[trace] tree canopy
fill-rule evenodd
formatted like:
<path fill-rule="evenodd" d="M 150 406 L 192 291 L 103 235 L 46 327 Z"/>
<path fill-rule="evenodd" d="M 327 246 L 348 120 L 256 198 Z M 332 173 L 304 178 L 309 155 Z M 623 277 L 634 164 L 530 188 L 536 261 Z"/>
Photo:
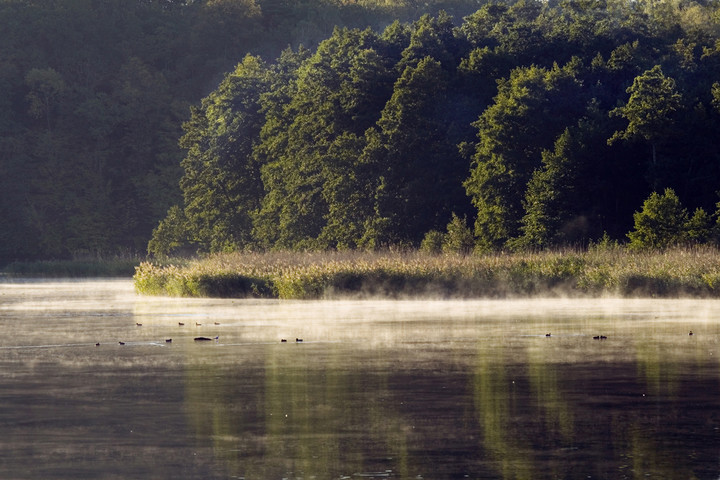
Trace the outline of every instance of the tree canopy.
<path fill-rule="evenodd" d="M 373 248 L 402 245 L 439 249 L 447 235 L 458 237 L 460 217 L 471 224 L 475 247 L 483 250 L 581 245 L 609 236 L 621 240 L 637 221 L 639 204 L 656 201 L 653 191 L 670 188 L 703 212 L 695 223 L 706 225 L 715 206 L 720 152 L 711 132 L 720 126 L 718 86 L 720 82 L 718 4 L 677 2 L 664 7 L 618 0 L 558 3 L 523 0 L 515 2 L 487 3 L 457 24 L 444 12 L 405 24 L 393 23 L 383 31 L 338 28 L 311 54 L 298 53 L 292 69 L 265 65 L 265 90 L 259 95 L 261 107 L 235 114 L 239 119 L 252 114 L 262 126 L 244 142 L 254 147 L 252 153 L 216 152 L 233 158 L 212 160 L 236 166 L 215 176 L 237 176 L 236 182 L 258 177 L 237 165 L 238 158 L 252 158 L 261 183 L 245 189 L 246 199 L 232 205 L 246 216 L 233 222 L 240 230 L 226 243 L 234 248 Z M 183 181 L 185 218 L 200 214 L 208 225 L 218 225 L 213 191 L 197 181 Z M 203 251 L 219 250 L 217 233 L 187 225 L 189 237 Z M 193 114 L 206 120 L 187 123 L 185 138 L 193 137 L 213 115 L 205 103 Z M 198 204 L 186 201 L 190 189 L 200 189 L 209 197 Z M 233 72 L 209 98 L 233 93 L 224 89 Z M 149 250 L 163 254 L 173 250 L 168 246 Z M 682 237 L 708 240 L 708 234 Z M 681 230 L 693 222 L 683 216 Z M 179 217 L 174 210 L 164 223 Z M 194 155 L 194 145 L 188 149 L 188 159 Z"/>
<path fill-rule="evenodd" d="M 62 2 L 0 1 L 0 184 L 0 214 L 6 225 L 0 234 L 0 260 L 143 251 L 158 255 L 250 249 L 340 249 L 453 244 L 450 250 L 467 251 L 467 228 L 479 250 L 581 246 L 600 238 L 624 239 L 635 226 L 634 214 L 653 193 L 670 190 L 697 214 L 686 218 L 683 242 L 711 241 L 706 225 L 716 224 L 720 169 L 720 4 L 714 1 L 643 2 L 624 0 L 500 1 L 366 2 L 249 0 L 147 1 L 70 0 Z"/>
<path fill-rule="evenodd" d="M 68 0 L 56 1 L 0 0 L 0 217 L 4 224 L 0 232 L 0 265 L 13 260 L 144 253 L 152 231 L 173 205 L 180 205 L 186 228 L 172 230 L 182 238 L 175 241 L 213 250 L 235 248 L 249 240 L 249 212 L 257 201 L 260 167 L 254 159 L 257 132 L 266 127 L 271 111 L 252 111 L 260 102 L 258 87 L 280 96 L 281 68 L 296 70 L 275 59 L 290 45 L 298 53 L 302 46 L 314 48 L 338 27 L 380 28 L 398 19 L 405 23 L 444 6 L 459 15 L 471 13 L 477 6 L 472 0 L 450 1 L 436 0 L 418 6 L 405 2 L 366 0 L 360 3 L 337 0 L 308 1 L 252 0 Z M 185 136 L 182 126 L 204 121 L 195 113 L 187 114 L 191 106 L 211 117 L 203 132 Z M 245 65 L 243 72 L 233 67 L 249 54 L 262 66 Z M 220 150 L 227 155 L 213 167 L 200 165 Z M 227 189 L 226 199 L 211 198 L 204 189 Z M 202 136 L 208 144 L 188 152 L 187 147 Z M 249 177 L 236 178 L 233 169 L 243 165 Z M 203 217 L 204 200 L 215 212 Z M 275 69 L 272 78 L 260 78 L 267 68 Z M 347 54 L 347 62 L 359 62 L 355 56 Z M 207 246 L 203 243 L 208 235 L 214 237 Z M 222 80 L 227 71 L 234 79 Z M 367 76 L 358 82 L 376 81 Z M 249 157 L 230 159 L 230 154 Z M 228 124 L 216 121 L 225 116 Z"/>

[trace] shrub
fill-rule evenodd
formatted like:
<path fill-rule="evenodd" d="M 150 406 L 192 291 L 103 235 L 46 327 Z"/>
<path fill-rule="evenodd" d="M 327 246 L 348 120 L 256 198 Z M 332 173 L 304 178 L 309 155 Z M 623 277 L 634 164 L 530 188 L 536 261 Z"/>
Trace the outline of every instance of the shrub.
<path fill-rule="evenodd" d="M 445 252 L 468 254 L 473 250 L 475 243 L 473 233 L 467 225 L 467 221 L 466 217 L 460 218 L 453 212 L 451 221 L 447 224 L 447 233 L 444 238 L 441 249 Z"/>
<path fill-rule="evenodd" d="M 688 239 L 687 234 L 688 214 L 686 209 L 681 204 L 673 189 L 667 188 L 662 196 L 655 192 L 644 202 L 642 210 L 634 213 L 634 230 L 627 234 L 630 240 L 629 248 L 636 250 L 653 248 L 658 249 L 664 249 L 668 247 L 685 243 Z"/>
<path fill-rule="evenodd" d="M 421 243 L 420 248 L 421 251 L 430 254 L 437 254 L 441 253 L 443 244 L 445 241 L 445 234 L 436 230 L 432 230 L 427 232 Z"/>

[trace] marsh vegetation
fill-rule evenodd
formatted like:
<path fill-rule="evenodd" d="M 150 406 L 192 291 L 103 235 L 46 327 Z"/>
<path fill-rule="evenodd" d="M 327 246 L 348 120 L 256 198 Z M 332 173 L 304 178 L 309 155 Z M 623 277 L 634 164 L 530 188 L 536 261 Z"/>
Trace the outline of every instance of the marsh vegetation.
<path fill-rule="evenodd" d="M 537 296 L 602 296 L 715 297 L 720 294 L 720 265 L 717 249 L 708 247 L 665 250 L 661 252 L 635 251 L 616 246 L 597 246 L 586 251 L 547 251 L 532 253 L 477 255 L 444 254 L 433 255 L 417 251 L 395 252 L 294 252 L 217 254 L 194 260 L 187 260 L 165 265 L 144 262 L 137 267 L 134 277 L 135 288 L 140 293 L 154 295 L 305 299 L 353 297 L 499 298 Z"/>

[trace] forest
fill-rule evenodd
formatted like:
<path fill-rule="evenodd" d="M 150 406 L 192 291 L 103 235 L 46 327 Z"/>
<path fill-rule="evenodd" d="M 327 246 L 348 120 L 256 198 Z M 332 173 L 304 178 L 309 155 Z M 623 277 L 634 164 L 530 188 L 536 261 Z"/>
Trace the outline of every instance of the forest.
<path fill-rule="evenodd" d="M 207 0 L 193 2 L 96 0 L 34 1 L 0 1 L 0 133 L 0 218 L 0 261 L 148 251 L 157 256 L 211 252 L 277 250 L 378 249 L 396 246 L 488 251 L 542 249 L 610 240 L 640 246 L 716 242 L 720 159 L 720 3 L 713 1 L 644 1 L 610 0 L 408 3 Z"/>
<path fill-rule="evenodd" d="M 409 23 L 425 13 L 444 9 L 460 17 L 479 8 L 474 0 L 432 0 L 428 3 L 376 0 L 347 3 L 339 0 L 0 0 L 0 209 L 0 266 L 16 260 L 69 259 L 145 255 L 150 234 L 171 206 L 182 202 L 180 163 L 185 153 L 177 143 L 183 134 L 182 125 L 190 116 L 190 108 L 217 88 L 223 77 L 248 53 L 272 60 L 287 48 L 313 48 L 332 33 L 334 27 L 382 28 L 397 18 Z"/>

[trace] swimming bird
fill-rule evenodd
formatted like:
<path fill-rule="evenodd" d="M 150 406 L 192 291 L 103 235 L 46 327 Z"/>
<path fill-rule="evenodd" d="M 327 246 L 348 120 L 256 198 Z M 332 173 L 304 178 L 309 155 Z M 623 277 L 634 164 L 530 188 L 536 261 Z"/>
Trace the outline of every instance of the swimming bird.
<path fill-rule="evenodd" d="M 214 322 L 214 326 L 215 324 L 216 326 L 221 324 L 218 322 Z"/>
<path fill-rule="evenodd" d="M 297 338 L 296 339 L 296 343 L 304 342 L 303 341 L 303 339 Z"/>
<path fill-rule="evenodd" d="M 600 339 L 600 336 L 593 336 L 593 339 L 598 340 Z"/>
<path fill-rule="evenodd" d="M 210 341 L 213 339 L 206 337 L 196 337 L 195 336 L 194 341 Z"/>
<path fill-rule="evenodd" d="M 142 326 L 142 323 L 136 323 L 136 326 Z"/>
<path fill-rule="evenodd" d="M 197 322 L 196 321 L 196 326 L 202 326 L 202 324 Z"/>
<path fill-rule="evenodd" d="M 178 322 L 179 327 L 180 326 L 184 326 L 185 324 L 181 322 Z"/>
<path fill-rule="evenodd" d="M 692 330 L 691 332 L 690 330 L 689 335 L 692 336 L 693 334 Z"/>
<path fill-rule="evenodd" d="M 100 343 L 99 342 L 94 345 L 96 346 L 100 346 Z"/>
<path fill-rule="evenodd" d="M 283 338 L 282 340 L 281 338 L 281 343 L 286 343 L 287 341 L 287 340 Z"/>
<path fill-rule="evenodd" d="M 165 342 L 167 343 L 171 343 L 172 341 L 172 339 L 166 339 Z"/>
<path fill-rule="evenodd" d="M 119 345 L 125 345 L 125 342 L 119 341 L 119 343 L 118 341 Z"/>
<path fill-rule="evenodd" d="M 544 336 L 548 337 L 551 337 L 551 333 L 548 333 Z"/>
<path fill-rule="evenodd" d="M 607 336 L 605 336 L 601 335 L 600 338 L 602 340 L 607 339 Z"/>

